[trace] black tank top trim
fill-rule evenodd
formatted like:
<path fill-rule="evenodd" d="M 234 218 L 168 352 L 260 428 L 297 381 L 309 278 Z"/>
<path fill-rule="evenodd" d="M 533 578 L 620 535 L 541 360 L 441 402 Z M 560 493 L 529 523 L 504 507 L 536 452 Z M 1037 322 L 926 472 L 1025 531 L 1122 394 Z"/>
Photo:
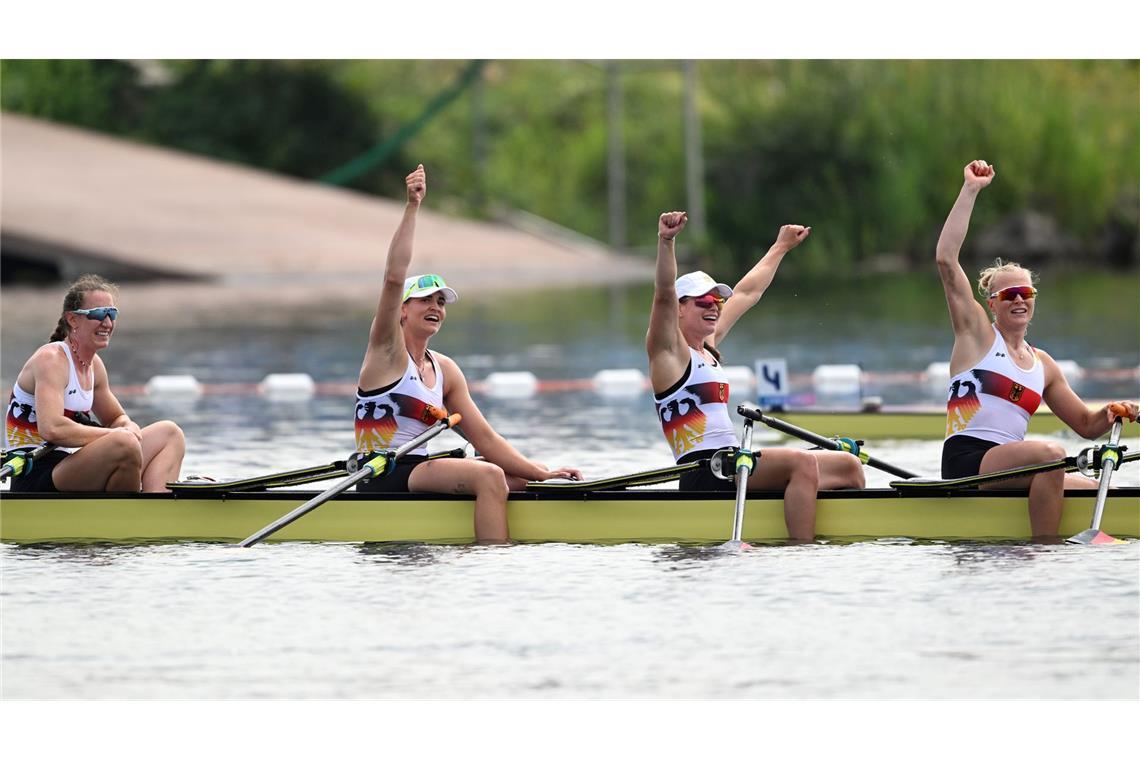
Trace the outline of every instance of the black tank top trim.
<path fill-rule="evenodd" d="M 660 393 L 654 393 L 654 398 L 656 402 L 666 398 L 680 389 L 690 377 L 692 369 L 692 360 L 690 359 L 685 371 L 680 379 L 668 389 Z"/>

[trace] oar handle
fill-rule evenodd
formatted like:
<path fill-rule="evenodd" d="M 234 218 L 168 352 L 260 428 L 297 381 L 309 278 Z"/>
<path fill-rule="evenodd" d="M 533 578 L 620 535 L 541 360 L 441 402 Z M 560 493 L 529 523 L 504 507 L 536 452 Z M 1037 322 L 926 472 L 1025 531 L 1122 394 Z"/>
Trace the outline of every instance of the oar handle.
<path fill-rule="evenodd" d="M 764 414 L 756 405 L 747 402 L 739 405 L 737 409 L 738 413 L 748 419 L 759 421 L 772 428 L 799 438 L 822 448 L 834 451 L 849 451 L 842 443 L 822 436 L 794 425 L 785 421 Z M 863 452 L 856 455 L 864 463 L 878 469 L 903 478 L 919 478 L 917 474 L 878 459 Z"/>
<path fill-rule="evenodd" d="M 359 470 L 324 492 L 262 529 L 240 542 L 240 546 L 247 548 L 259 542 L 308 513 L 312 511 L 357 483 L 373 476 L 382 476 L 389 472 L 392 464 L 405 454 L 423 444 L 443 431 L 459 423 L 462 418 L 458 412 L 438 419 L 436 423 L 392 453 L 384 452 L 364 462 Z"/>
<path fill-rule="evenodd" d="M 45 442 L 29 452 L 23 453 L 14 453 L 10 462 L 0 469 L 0 480 L 19 475 L 26 471 L 28 463 L 36 461 L 45 454 L 57 448 L 55 444 Z"/>
<path fill-rule="evenodd" d="M 1122 418 L 1135 422 L 1137 421 L 1137 418 L 1132 415 L 1128 407 L 1124 404 L 1120 402 L 1112 402 L 1107 405 L 1107 408 L 1118 417 L 1118 421 Z"/>

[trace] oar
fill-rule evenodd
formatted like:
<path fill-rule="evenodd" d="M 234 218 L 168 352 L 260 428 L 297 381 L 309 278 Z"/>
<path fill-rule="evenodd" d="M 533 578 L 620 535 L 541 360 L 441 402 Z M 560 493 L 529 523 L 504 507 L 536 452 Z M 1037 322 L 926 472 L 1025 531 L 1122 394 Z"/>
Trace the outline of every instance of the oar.
<path fill-rule="evenodd" d="M 680 465 L 587 481 L 563 482 L 527 482 L 526 490 L 532 492 L 576 492 L 606 490 L 620 490 L 630 487 L 653 485 L 678 479 L 683 474 L 709 465 L 709 459 L 699 459 Z"/>
<path fill-rule="evenodd" d="M 745 510 L 745 506 L 749 475 L 754 467 L 756 457 L 751 448 L 753 429 L 753 421 L 745 412 L 742 404 L 738 409 L 738 413 L 745 417 L 744 430 L 740 448 L 735 458 L 736 472 L 736 497 L 733 528 L 731 540 L 722 544 L 720 548 L 737 550 L 749 547 L 741 538 Z"/>
<path fill-rule="evenodd" d="M 1123 424 L 1123 418 L 1128 410 L 1113 404 L 1112 411 L 1118 415 L 1112 426 L 1109 444 L 1100 450 L 1101 473 L 1092 521 L 1090 528 L 1067 539 L 1069 543 L 1089 545 L 1119 544 L 1124 542 L 1109 535 L 1100 530 L 1100 526 L 1112 475 L 1119 463 L 1122 453 L 1119 445 Z"/>
<path fill-rule="evenodd" d="M 1067 472 L 1079 472 L 1086 474 L 1097 449 L 1084 449 L 1080 454 L 1045 462 L 1019 466 L 999 471 L 953 479 L 929 479 L 919 478 L 889 482 L 890 487 L 903 491 L 942 491 L 972 489 L 985 484 L 1035 475 L 1063 468 Z M 1122 455 L 1116 466 L 1117 471 L 1122 464 L 1140 460 L 1140 451 Z"/>
<path fill-rule="evenodd" d="M 363 463 L 358 471 L 286 515 L 240 542 L 241 547 L 250 547 L 320 506 L 357 483 L 369 477 L 381 477 L 389 472 L 392 465 L 401 457 L 430 440 L 445 430 L 458 424 L 461 420 L 461 415 L 457 413 L 441 419 L 428 429 L 393 452 L 383 452 Z"/>
<path fill-rule="evenodd" d="M 796 437 L 825 449 L 853 454 L 864 464 L 903 478 L 914 478 L 918 475 L 869 455 L 854 440 L 845 438 L 829 439 L 782 420 L 765 415 L 755 404 L 745 403 L 738 407 L 738 413 L 747 418 L 762 422 L 770 427 Z"/>
<path fill-rule="evenodd" d="M 0 470 L 0 481 L 10 477 L 18 476 L 30 468 L 30 464 L 44 455 L 56 449 L 56 444 L 46 442 L 28 452 L 6 452 L 10 457 L 8 462 Z"/>

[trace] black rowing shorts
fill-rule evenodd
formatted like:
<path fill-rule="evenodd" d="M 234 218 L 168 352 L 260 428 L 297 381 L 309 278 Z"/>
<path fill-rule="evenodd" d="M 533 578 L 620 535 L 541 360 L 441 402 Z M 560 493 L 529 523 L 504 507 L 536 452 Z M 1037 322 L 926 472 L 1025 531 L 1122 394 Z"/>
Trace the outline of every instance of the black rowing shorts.
<path fill-rule="evenodd" d="M 941 473 L 943 479 L 953 479 L 979 475 L 981 462 L 987 452 L 1000 444 L 965 435 L 955 435 L 945 440 L 942 452 Z"/>
<path fill-rule="evenodd" d="M 396 463 L 393 471 L 385 475 L 378 475 L 356 485 L 357 492 L 376 493 L 405 493 L 409 491 L 408 482 L 411 474 L 415 467 L 430 459 L 426 456 L 409 454 L 401 457 Z"/>
<path fill-rule="evenodd" d="M 682 474 L 679 478 L 679 490 L 683 492 L 694 491 L 701 491 L 736 492 L 735 480 L 723 480 L 715 476 L 707 462 L 696 469 Z M 708 459 L 714 452 L 709 450 L 690 452 L 679 459 L 677 464 L 684 464 L 701 459 Z"/>
<path fill-rule="evenodd" d="M 70 453 L 57 450 L 52 450 L 44 454 L 31 464 L 31 468 L 21 475 L 11 479 L 11 492 L 35 492 L 58 493 L 52 477 L 52 473 L 56 466 L 67 457 Z"/>

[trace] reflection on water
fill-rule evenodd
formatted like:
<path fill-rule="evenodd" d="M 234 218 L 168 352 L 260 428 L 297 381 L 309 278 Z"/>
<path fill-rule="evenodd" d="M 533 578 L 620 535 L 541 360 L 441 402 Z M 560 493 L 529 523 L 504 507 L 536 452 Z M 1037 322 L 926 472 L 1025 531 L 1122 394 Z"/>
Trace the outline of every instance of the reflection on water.
<path fill-rule="evenodd" d="M 589 698 L 618 697 L 759 698 L 1139 698 L 1140 542 L 1110 549 L 882 541 L 853 544 L 767 547 L 731 554 L 704 547 L 551 544 L 490 547 L 296 543 L 245 550 L 206 544 L 126 547 L 0 547 L 3 570 L 3 698 Z"/>
<path fill-rule="evenodd" d="M 262 546 L 256 552 L 215 544 L 2 546 L 3 698 L 629 698 L 1140 698 L 1140 542 L 1108 548 L 898 540 L 764 547 L 736 553 L 705 546 L 527 544 L 502 547 L 298 543 Z M 934 277 L 917 287 L 877 283 L 873 305 L 862 288 L 800 288 L 781 281 L 725 346 L 733 364 L 782 354 L 796 373 L 822 363 L 861 362 L 870 370 L 919 370 L 949 354 L 944 301 Z M 643 288 L 467 299 L 454 306 L 436 347 L 461 358 L 473 380 L 493 369 L 528 369 L 543 377 L 587 377 L 608 366 L 645 368 L 644 335 L 649 291 Z M 172 417 L 188 432 L 185 471 L 229 479 L 343 460 L 353 445 L 351 396 L 320 396 L 303 403 L 274 403 L 259 396 L 207 396 L 179 404 L 136 396 L 122 399 L 140 423 Z M 256 382 L 271 372 L 307 372 L 319 381 L 352 380 L 358 370 L 369 314 L 349 323 L 293 326 L 286 330 L 152 331 L 123 319 L 107 357 L 113 383 L 141 384 L 154 374 L 190 373 L 203 382 Z M 530 458 L 604 477 L 671 463 L 648 393 L 620 400 L 574 391 L 519 400 L 476 398 L 492 425 Z M 1140 327 L 1125 319 L 1112 337 L 1090 326 L 1093 309 L 1062 308 L 1110 297 L 1123 286 L 1104 280 L 1044 282 L 1035 329 L 1055 356 L 1091 364 L 1098 357 L 1117 357 L 1122 367 L 1140 364 Z M 940 441 L 874 441 L 874 456 L 925 475 L 937 474 Z M 39 340 L 3 329 L 2 378 L 8 384 Z M 1090 395 L 1136 396 L 1134 380 L 1108 390 L 1081 388 Z M 904 386 L 883 394 L 890 401 L 915 401 L 925 390 Z M 450 430 L 434 442 L 433 450 L 464 445 Z M 868 486 L 885 486 L 892 476 L 867 469 Z M 1140 484 L 1140 466 L 1119 474 L 1121 483 Z M 1062 436 L 1070 453 L 1082 445 Z"/>

